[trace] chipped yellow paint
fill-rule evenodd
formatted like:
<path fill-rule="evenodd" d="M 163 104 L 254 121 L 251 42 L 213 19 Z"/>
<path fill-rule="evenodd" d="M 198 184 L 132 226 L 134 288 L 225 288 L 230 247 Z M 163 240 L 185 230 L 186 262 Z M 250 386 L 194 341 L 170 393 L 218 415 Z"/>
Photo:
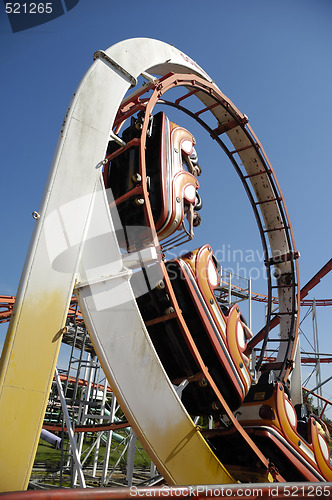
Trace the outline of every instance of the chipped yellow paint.
<path fill-rule="evenodd" d="M 61 342 L 61 339 L 54 341 L 55 336 L 65 321 L 67 308 L 66 298 L 58 292 L 41 291 L 38 295 L 26 296 L 24 302 L 15 304 L 13 316 L 9 326 L 0 363 L 0 427 L 2 431 L 0 443 L 0 491 L 9 491 L 25 489 L 29 480 L 39 439 L 48 398 Z"/>

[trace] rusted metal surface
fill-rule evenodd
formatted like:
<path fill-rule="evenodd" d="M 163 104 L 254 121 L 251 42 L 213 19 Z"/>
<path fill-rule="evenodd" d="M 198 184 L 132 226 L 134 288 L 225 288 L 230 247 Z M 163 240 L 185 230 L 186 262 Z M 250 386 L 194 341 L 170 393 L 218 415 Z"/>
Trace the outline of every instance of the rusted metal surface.
<path fill-rule="evenodd" d="M 152 498 L 174 498 L 203 500 L 211 498 L 231 498 L 234 500 L 241 500 L 244 498 L 251 500 L 262 499 L 271 499 L 282 500 L 296 497 L 299 500 L 308 500 L 308 498 L 327 497 L 332 496 L 332 486 L 329 482 L 318 486 L 317 483 L 272 483 L 268 484 L 260 483 L 252 483 L 248 484 L 222 485 L 206 485 L 190 486 L 168 487 L 140 488 L 133 486 L 129 488 L 77 489 L 71 490 L 67 489 L 55 490 L 0 493 L 0 498 L 4 500 L 88 500 L 130 500 L 137 498 L 144 500 Z"/>
<path fill-rule="evenodd" d="M 78 425 L 73 429 L 74 433 L 92 432 L 111 431 L 127 428 L 129 426 L 128 422 L 122 422 L 120 423 L 103 424 L 85 425 Z M 45 429 L 54 432 L 59 432 L 63 431 L 67 432 L 67 427 L 62 428 L 62 426 L 55 425 L 51 424 L 44 424 L 43 427 Z"/>

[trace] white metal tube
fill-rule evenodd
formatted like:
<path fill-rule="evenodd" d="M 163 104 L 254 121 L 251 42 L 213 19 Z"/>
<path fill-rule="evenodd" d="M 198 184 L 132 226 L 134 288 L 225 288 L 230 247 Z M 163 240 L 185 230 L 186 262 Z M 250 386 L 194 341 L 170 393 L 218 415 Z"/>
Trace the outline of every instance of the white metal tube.
<path fill-rule="evenodd" d="M 84 478 L 82 466 L 80 462 L 80 459 L 77 448 L 74 434 L 70 419 L 68 410 L 63 392 L 62 386 L 58 372 L 57 368 L 55 368 L 55 378 L 60 399 L 65 420 L 68 434 L 71 446 L 73 457 L 75 465 L 75 469 L 77 474 L 79 483 L 82 488 L 86 488 L 85 480 Z"/>
<path fill-rule="evenodd" d="M 97 442 L 95 451 L 93 467 L 92 476 L 94 477 L 96 476 L 98 460 L 99 451 L 100 445 L 100 441 L 103 433 L 100 433 L 97 438 Z M 106 399 L 108 382 L 106 378 L 105 380 L 102 399 L 101 415 L 100 413 L 101 418 L 99 419 L 99 423 L 103 423 L 103 417 L 105 413 L 105 403 Z"/>
<path fill-rule="evenodd" d="M 93 357 L 91 357 L 90 365 L 89 368 L 86 392 L 85 402 L 88 403 L 90 399 L 92 380 L 93 375 L 94 361 Z M 83 446 L 83 442 L 85 433 L 83 432 L 79 434 L 78 447 L 78 451 L 80 457 L 81 455 Z M 83 426 L 86 422 L 86 416 L 89 410 L 89 405 L 85 403 L 83 411 L 82 420 L 81 422 Z M 77 476 L 78 472 L 76 466 L 74 471 L 73 478 L 73 484 L 75 485 L 77 480 Z M 88 360 L 90 360 L 90 355 L 89 353 Z"/>
<path fill-rule="evenodd" d="M 128 487 L 132 487 L 135 456 L 137 438 L 133 430 L 131 429 L 130 433 L 129 444 L 127 454 L 127 469 L 126 478 Z"/>
<path fill-rule="evenodd" d="M 316 365 L 315 369 L 316 373 L 316 383 L 318 395 L 322 397 L 321 380 L 320 360 L 319 357 L 319 346 L 318 331 L 317 318 L 316 303 L 315 298 L 313 299 L 312 312 L 313 332 L 314 350 L 316 358 Z M 317 405 L 318 413 L 322 412 L 321 411 L 321 400 L 317 397 Z"/>
<path fill-rule="evenodd" d="M 229 284 L 228 295 L 228 299 L 229 305 L 230 305 L 232 301 L 231 296 L 232 296 L 231 291 L 231 273 L 229 273 Z"/>
<path fill-rule="evenodd" d="M 105 485 L 105 482 L 107 477 L 107 473 L 109 461 L 110 450 L 112 441 L 112 436 L 113 432 L 111 429 L 108 434 L 106 445 L 105 449 L 104 462 L 101 480 L 101 487 Z M 114 419 L 116 411 L 116 398 L 113 392 L 112 399 L 110 413 L 109 417 L 109 421 L 113 423 Z"/>
<path fill-rule="evenodd" d="M 248 319 L 249 323 L 249 327 L 250 331 L 252 328 L 252 299 L 251 295 L 252 291 L 251 276 L 248 281 L 249 295 L 249 315 L 248 313 L 249 318 Z"/>

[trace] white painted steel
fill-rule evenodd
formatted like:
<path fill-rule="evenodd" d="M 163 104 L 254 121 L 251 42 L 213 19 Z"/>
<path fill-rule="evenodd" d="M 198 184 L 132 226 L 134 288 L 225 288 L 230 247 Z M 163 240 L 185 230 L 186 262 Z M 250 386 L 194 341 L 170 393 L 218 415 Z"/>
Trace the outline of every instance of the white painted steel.
<path fill-rule="evenodd" d="M 300 343 L 298 339 L 295 350 L 294 367 L 291 373 L 290 377 L 291 381 L 290 392 L 292 402 L 294 405 L 303 403 L 302 384 L 301 361 Z"/>
<path fill-rule="evenodd" d="M 127 486 L 131 488 L 133 481 L 133 477 L 135 461 L 135 457 L 137 438 L 135 434 L 132 429 L 131 429 L 130 433 L 128 450 L 127 453 L 127 469 L 126 476 Z"/>
<path fill-rule="evenodd" d="M 65 421 L 68 431 L 69 438 L 73 456 L 76 472 L 78 477 L 79 483 L 82 488 L 85 488 L 86 486 L 85 480 L 82 467 L 80 460 L 80 453 L 76 446 L 76 442 L 66 402 L 60 378 L 58 372 L 57 367 L 55 370 L 55 379 L 61 404 L 62 409 L 64 416 Z"/>
<path fill-rule="evenodd" d="M 105 448 L 103 468 L 100 482 L 100 486 L 102 487 L 106 485 L 107 473 L 109 463 L 112 440 L 113 431 L 111 429 L 108 433 Z M 113 392 L 112 397 L 110 412 L 109 417 L 109 422 L 113 422 L 115 417 L 116 409 L 116 404 L 117 404 L 115 396 Z"/>

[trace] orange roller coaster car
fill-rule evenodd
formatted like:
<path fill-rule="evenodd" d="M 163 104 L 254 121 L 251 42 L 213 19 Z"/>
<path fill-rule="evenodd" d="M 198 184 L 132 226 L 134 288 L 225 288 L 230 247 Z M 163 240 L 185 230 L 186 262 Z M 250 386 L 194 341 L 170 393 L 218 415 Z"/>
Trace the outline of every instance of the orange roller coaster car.
<path fill-rule="evenodd" d="M 219 265 L 213 254 L 210 246 L 206 244 L 202 247 L 182 257 L 179 261 L 183 276 L 187 282 L 188 287 L 194 300 L 199 296 L 196 286 L 198 286 L 199 291 L 204 301 L 204 304 L 197 304 L 202 320 L 206 325 L 206 329 L 210 334 L 210 341 L 214 344 L 216 352 L 219 352 L 219 357 L 224 349 L 223 344 L 225 344 L 231 357 L 232 363 L 228 363 L 235 368 L 235 385 L 237 388 L 242 401 L 242 396 L 247 394 L 251 385 L 252 379 L 249 367 L 249 358 L 243 354 L 247 347 L 247 342 L 252 337 L 252 333 L 247 326 L 240 312 L 238 305 L 233 306 L 229 311 L 225 307 L 222 312 L 214 295 L 214 290 L 219 284 L 219 276 L 218 271 Z M 215 333 L 214 327 L 217 327 L 219 335 Z M 209 325 L 212 326 L 214 333 L 209 329 Z M 194 283 L 192 276 L 196 279 Z"/>
<path fill-rule="evenodd" d="M 202 202 L 197 192 L 199 185 L 197 178 L 201 172 L 194 147 L 195 140 L 191 133 L 172 122 L 161 112 L 149 118 L 149 124 L 145 147 L 145 169 L 140 163 L 140 156 L 139 152 L 141 131 L 144 118 L 143 112 L 139 112 L 137 117 L 131 117 L 131 125 L 124 130 L 122 135 L 123 147 L 113 141 L 109 143 L 106 159 L 107 166 L 104 173 L 105 186 L 111 189 L 121 220 L 122 226 L 146 226 L 145 208 L 146 202 L 142 185 L 145 179 L 154 221 L 159 240 L 163 240 L 179 230 L 184 233 L 182 237 L 193 238 L 193 227 L 199 224 L 200 219 L 196 211 L 201 208 Z M 129 245 L 130 250 L 138 247 L 132 240 Z M 189 228 L 185 229 L 184 222 L 187 216 Z"/>
<path fill-rule="evenodd" d="M 251 388 L 244 403 L 236 413 L 236 417 L 251 438 L 284 478 L 288 481 L 332 481 L 332 470 L 330 464 L 330 454 L 326 434 L 323 429 L 324 424 L 307 411 L 306 405 L 293 405 L 289 398 L 287 388 L 277 380 L 272 372 L 263 372 L 258 383 Z M 237 445 L 236 436 L 226 430 L 216 429 L 205 436 L 215 448 L 217 455 L 231 464 L 229 468 L 231 471 L 233 466 L 245 465 L 253 459 L 251 451 Z M 225 445 L 232 442 L 233 448 L 226 451 Z"/>
<path fill-rule="evenodd" d="M 168 279 L 158 281 L 158 270 L 155 265 L 145 271 L 148 293 L 142 294 L 141 286 L 142 276 L 138 273 L 131 279 L 138 296 L 137 302 L 151 338 L 166 371 L 175 385 L 187 380 L 190 384 L 182 391 L 182 400 L 189 413 L 196 415 L 213 415 L 217 420 L 223 411 L 212 390 L 203 375 L 194 353 L 198 351 L 204 363 L 230 408 L 234 410 L 240 406 L 251 385 L 251 376 L 248 366 L 248 359 L 243 353 L 247 346 L 247 335 L 238 306 L 234 306 L 226 317 L 220 309 L 212 292 L 219 282 L 216 261 L 208 244 L 184 257 L 166 262 L 165 269 Z M 186 328 L 184 328 L 180 318 L 184 321 Z M 176 296 L 174 301 L 169 297 Z M 172 287 L 172 294 L 168 288 Z"/>

